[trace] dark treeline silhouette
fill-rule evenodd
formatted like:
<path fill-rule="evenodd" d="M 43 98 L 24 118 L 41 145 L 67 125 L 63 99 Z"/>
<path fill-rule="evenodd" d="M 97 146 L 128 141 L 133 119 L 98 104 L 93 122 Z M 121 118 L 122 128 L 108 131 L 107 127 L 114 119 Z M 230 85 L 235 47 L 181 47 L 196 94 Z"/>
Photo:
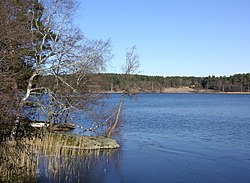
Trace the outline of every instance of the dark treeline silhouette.
<path fill-rule="evenodd" d="M 164 92 L 164 89 L 173 88 L 190 88 L 197 92 L 201 91 L 228 92 L 250 92 L 250 73 L 244 74 L 237 74 L 230 76 L 222 76 L 218 77 L 214 76 L 202 77 L 196 77 L 192 76 L 188 77 L 172 76 L 165 77 L 161 76 L 132 75 L 120 74 L 106 73 L 108 74 L 96 74 L 88 75 L 86 80 L 87 82 L 83 91 L 81 92 L 120 92 L 124 90 L 122 89 L 128 87 L 135 92 Z M 52 85 L 54 84 L 50 80 L 50 76 L 45 76 L 47 77 L 40 78 L 38 82 L 43 85 L 46 83 Z M 72 75 L 70 76 L 65 76 L 69 80 L 73 80 L 74 76 Z"/>

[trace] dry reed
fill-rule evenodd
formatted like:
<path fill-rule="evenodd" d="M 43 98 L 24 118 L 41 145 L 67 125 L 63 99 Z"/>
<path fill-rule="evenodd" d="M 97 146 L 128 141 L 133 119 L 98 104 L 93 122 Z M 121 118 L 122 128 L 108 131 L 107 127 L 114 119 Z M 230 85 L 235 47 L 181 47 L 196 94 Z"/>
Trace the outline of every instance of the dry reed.
<path fill-rule="evenodd" d="M 56 182 L 72 182 L 71 178 L 80 176 L 80 171 L 76 164 L 79 157 L 86 163 L 86 169 L 91 168 L 91 161 L 103 153 L 107 156 L 111 155 L 113 151 L 102 151 L 106 148 L 116 148 L 120 146 L 115 141 L 101 137 L 84 137 L 75 135 L 55 133 L 41 130 L 41 131 L 32 137 L 23 139 L 13 144 L 6 142 L 1 144 L 0 149 L 0 163 L 1 161 L 0 170 L 0 182 L 30 182 L 45 181 L 48 179 L 56 180 Z"/>

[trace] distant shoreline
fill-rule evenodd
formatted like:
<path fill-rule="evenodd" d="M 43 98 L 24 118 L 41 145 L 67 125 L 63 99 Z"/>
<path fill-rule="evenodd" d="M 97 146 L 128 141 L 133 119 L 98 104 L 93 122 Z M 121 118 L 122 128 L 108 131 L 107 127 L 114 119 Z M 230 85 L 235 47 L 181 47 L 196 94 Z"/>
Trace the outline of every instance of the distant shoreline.
<path fill-rule="evenodd" d="M 250 92 L 217 92 L 215 93 L 228 94 L 250 94 Z"/>
<path fill-rule="evenodd" d="M 191 88 L 187 88 L 183 87 L 185 88 L 166 88 L 161 91 L 133 91 L 133 93 L 138 94 L 154 94 L 161 93 L 166 94 L 171 93 L 175 94 L 176 93 L 187 93 L 208 94 L 241 94 L 239 95 L 246 94 L 250 94 L 250 92 L 224 92 L 220 91 L 208 90 L 203 89 L 199 90 Z M 119 94 L 123 92 L 121 91 L 104 91 L 99 93 L 114 94 Z"/>

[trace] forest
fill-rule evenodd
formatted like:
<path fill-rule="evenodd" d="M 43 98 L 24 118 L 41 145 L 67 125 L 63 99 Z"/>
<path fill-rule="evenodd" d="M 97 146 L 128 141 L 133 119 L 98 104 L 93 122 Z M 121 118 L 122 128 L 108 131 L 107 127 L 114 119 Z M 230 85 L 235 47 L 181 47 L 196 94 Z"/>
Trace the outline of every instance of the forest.
<path fill-rule="evenodd" d="M 249 73 L 245 74 L 238 74 L 227 77 L 228 76 L 223 76 L 217 77 L 213 76 L 203 77 L 197 77 L 189 76 L 191 77 L 171 76 L 167 77 L 159 76 L 132 75 L 130 75 L 128 81 L 126 76 L 121 74 L 102 74 L 94 76 L 98 78 L 100 84 L 99 85 L 100 89 L 106 91 L 118 91 L 126 85 L 126 84 L 134 90 L 140 92 L 164 92 L 164 89 L 169 88 L 181 88 L 186 87 L 195 89 L 196 91 L 203 90 L 212 90 L 215 92 L 249 92 L 250 80 L 250 74 Z"/>
<path fill-rule="evenodd" d="M 87 82 L 85 86 L 86 87 L 85 92 L 122 92 L 126 88 L 130 88 L 130 90 L 136 93 L 146 93 L 163 92 L 169 88 L 191 88 L 195 92 L 230 92 L 249 92 L 250 86 L 250 73 L 242 74 L 237 74 L 230 76 L 222 76 L 218 77 L 214 76 L 200 77 L 196 77 L 192 76 L 188 77 L 180 76 L 170 76 L 166 77 L 160 76 L 150 76 L 134 74 L 132 75 L 120 74 L 106 73 L 101 74 L 92 74 L 85 76 Z M 37 83 L 42 85 L 47 84 L 53 85 L 52 81 L 51 76 L 44 76 L 46 77 L 41 77 Z M 72 75 L 66 77 L 70 80 L 70 77 L 73 81 L 74 76 Z"/>

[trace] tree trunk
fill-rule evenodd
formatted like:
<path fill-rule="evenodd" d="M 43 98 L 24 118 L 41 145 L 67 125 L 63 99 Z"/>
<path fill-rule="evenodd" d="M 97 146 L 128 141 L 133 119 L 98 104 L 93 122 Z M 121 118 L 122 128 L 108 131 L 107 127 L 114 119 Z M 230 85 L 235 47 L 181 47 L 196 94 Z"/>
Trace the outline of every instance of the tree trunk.
<path fill-rule="evenodd" d="M 30 78 L 28 82 L 28 85 L 26 89 L 26 93 L 24 97 L 21 100 L 18 107 L 15 121 L 15 124 L 12 130 L 11 135 L 11 140 L 15 140 L 18 129 L 20 124 L 20 120 L 22 109 L 25 103 L 30 96 L 32 88 L 33 81 L 34 79 L 37 75 L 36 71 Z M 15 85 L 15 86 L 17 90 L 17 85 Z"/>
<path fill-rule="evenodd" d="M 126 94 L 124 92 L 121 97 L 121 98 L 118 109 L 116 116 L 115 122 L 110 128 L 108 132 L 107 137 L 110 137 L 115 129 L 118 123 L 119 118 L 122 107 Z"/>
<path fill-rule="evenodd" d="M 113 82 L 111 82 L 110 88 L 111 94 L 113 91 Z"/>

